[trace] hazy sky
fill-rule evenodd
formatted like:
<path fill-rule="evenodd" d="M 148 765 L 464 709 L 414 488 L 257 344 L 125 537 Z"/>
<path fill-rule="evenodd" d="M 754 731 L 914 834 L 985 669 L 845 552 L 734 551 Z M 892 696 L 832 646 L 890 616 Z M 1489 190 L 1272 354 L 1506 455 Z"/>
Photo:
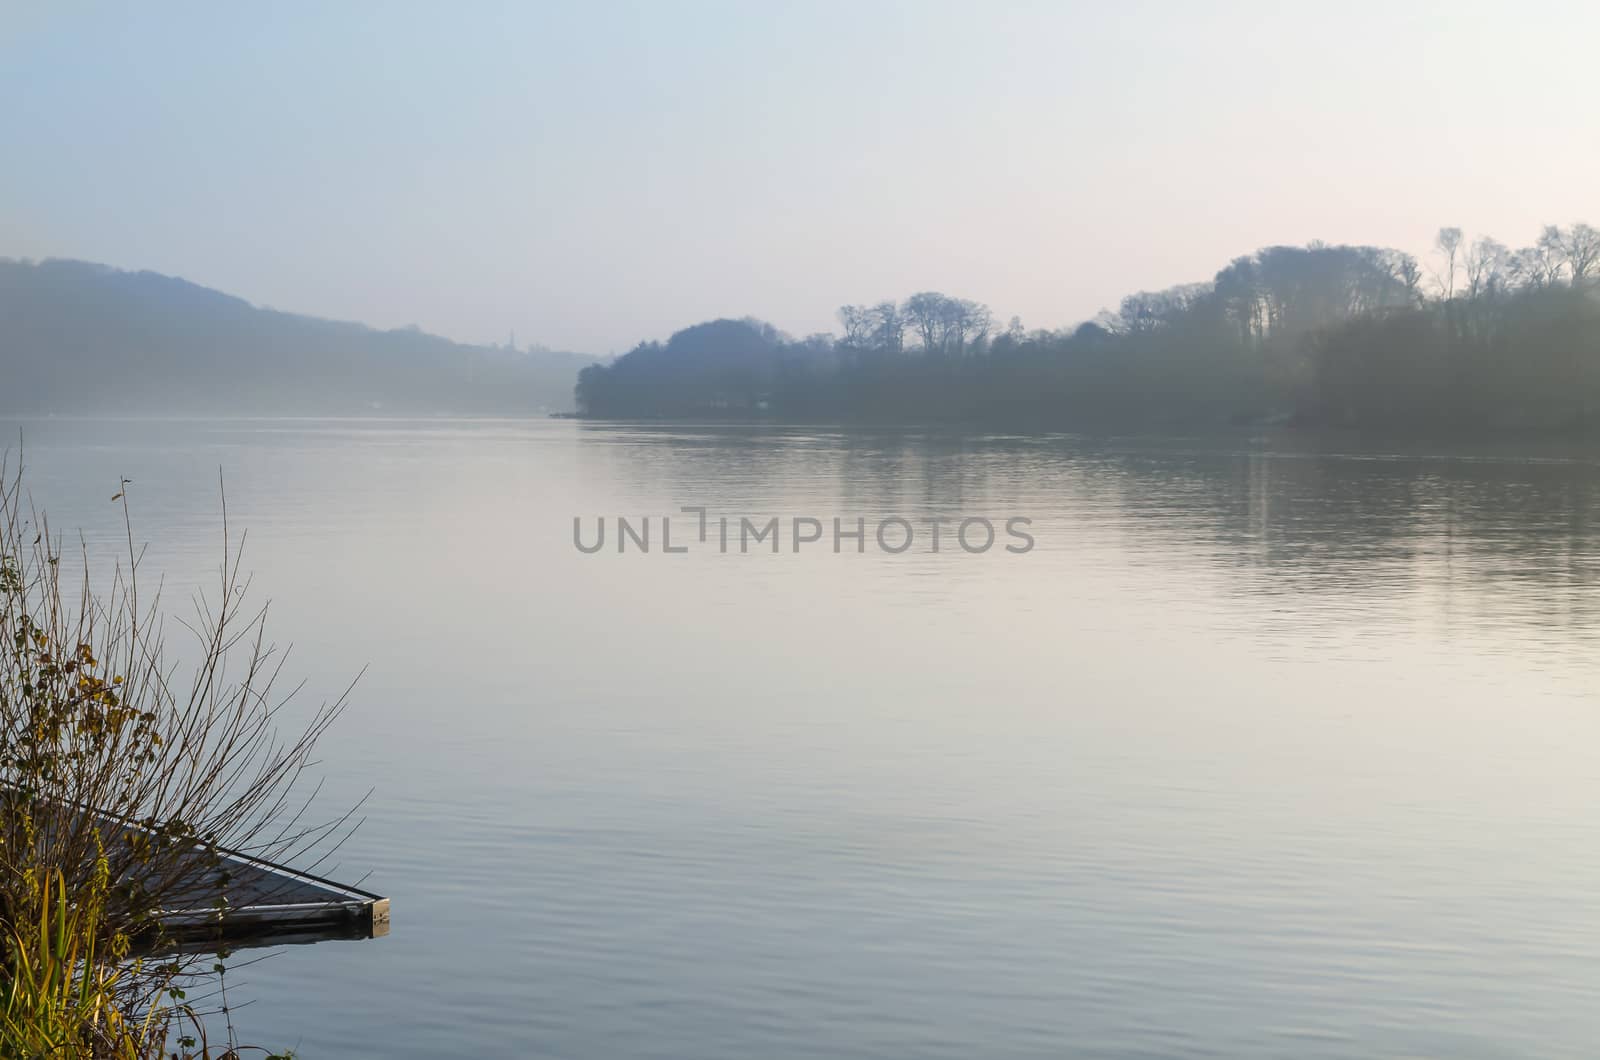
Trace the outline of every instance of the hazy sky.
<path fill-rule="evenodd" d="M 836 306 L 934 289 L 981 300 L 1033 327 L 1075 323 L 1131 290 L 1208 277 L 1231 257 L 1268 243 L 1375 242 L 1423 251 L 1441 223 L 1526 244 L 1544 223 L 1600 218 L 1600 4 L 1259 4 L 701 3 L 462 5 L 37 5 L 0 3 L 0 256 L 82 258 L 172 273 L 275 307 L 388 326 L 410 323 L 468 341 L 517 339 L 605 354 L 711 316 L 756 314 L 795 334 L 833 328 Z"/>

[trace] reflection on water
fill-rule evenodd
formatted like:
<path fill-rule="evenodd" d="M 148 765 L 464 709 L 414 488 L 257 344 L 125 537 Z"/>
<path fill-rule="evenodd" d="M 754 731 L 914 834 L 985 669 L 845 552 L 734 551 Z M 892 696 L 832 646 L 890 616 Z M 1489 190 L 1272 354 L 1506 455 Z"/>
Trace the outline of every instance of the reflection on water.
<path fill-rule="evenodd" d="M 33 490 L 61 527 L 83 525 L 92 550 L 115 542 L 110 492 L 127 475 L 139 528 L 178 599 L 215 565 L 218 467 L 279 634 L 297 641 L 291 668 L 323 695 L 370 662 L 352 714 L 326 745 L 332 803 L 375 789 L 369 818 L 335 871 L 395 896 L 395 932 L 386 940 L 301 947 L 236 973 L 246 1038 L 312 1056 L 810 1057 L 1587 1056 L 1600 1028 L 1600 733 L 1596 595 L 1600 456 L 1582 449 L 1409 447 L 1298 437 L 1151 440 L 553 422 L 32 422 L 22 425 Z M 571 544 L 572 517 L 675 514 L 685 504 L 736 517 L 1032 517 L 1032 553 L 580 555 Z"/>
<path fill-rule="evenodd" d="M 1437 594 L 1485 620 L 1504 610 L 1508 619 L 1592 627 L 1600 553 L 1594 546 L 1595 513 L 1600 503 L 1600 451 L 1504 444 L 1498 450 L 1453 452 L 1437 446 L 1406 451 L 1363 449 L 1358 442 L 1286 436 L 1275 439 L 1096 439 L 1071 436 L 1030 437 L 909 432 L 819 433 L 813 429 L 619 427 L 584 424 L 578 428 L 593 440 L 583 467 L 615 476 L 619 468 L 632 490 L 696 498 L 714 481 L 718 498 L 751 504 L 794 497 L 829 498 L 830 511 L 929 515 L 1018 509 L 1078 521 L 1111 516 L 1142 550 L 1203 554 L 1206 562 L 1239 569 L 1240 579 L 1226 591 L 1256 593 Z"/>

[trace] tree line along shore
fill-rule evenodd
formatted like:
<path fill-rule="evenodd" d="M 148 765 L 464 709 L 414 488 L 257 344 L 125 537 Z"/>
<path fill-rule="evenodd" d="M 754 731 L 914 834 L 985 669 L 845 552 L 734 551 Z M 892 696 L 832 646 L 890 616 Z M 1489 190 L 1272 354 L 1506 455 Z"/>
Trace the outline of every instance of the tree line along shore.
<path fill-rule="evenodd" d="M 575 394 L 580 415 L 601 418 L 777 418 L 880 422 L 971 421 L 1019 427 L 1148 428 L 1285 423 L 1355 428 L 1452 430 L 1579 430 L 1600 428 L 1600 231 L 1579 223 L 1545 228 L 1531 245 L 1515 250 L 1487 236 L 1468 240 L 1458 228 L 1441 229 L 1428 259 L 1381 247 L 1342 245 L 1272 246 L 1232 260 L 1210 280 L 1128 295 L 1115 310 L 1068 328 L 1029 330 L 1015 317 L 1002 327 L 985 304 L 934 292 L 838 310 L 841 331 L 794 338 L 755 318 L 715 320 L 685 328 L 663 342 L 644 342 L 612 362 L 582 369 Z"/>

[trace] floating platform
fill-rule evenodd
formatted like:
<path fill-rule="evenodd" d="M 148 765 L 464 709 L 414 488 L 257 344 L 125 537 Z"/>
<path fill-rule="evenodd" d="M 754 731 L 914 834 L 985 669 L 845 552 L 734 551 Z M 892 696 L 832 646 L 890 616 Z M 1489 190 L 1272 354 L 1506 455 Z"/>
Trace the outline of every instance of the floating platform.
<path fill-rule="evenodd" d="M 387 897 L 231 849 L 216 846 L 202 858 L 198 849 L 191 881 L 161 888 L 162 904 L 155 915 L 158 945 L 194 949 L 210 944 L 273 945 L 381 937 L 389 933 L 390 902 Z M 146 826 L 132 819 L 77 805 L 68 813 L 88 815 L 101 837 L 131 839 L 130 833 L 147 832 Z"/>
<path fill-rule="evenodd" d="M 167 938 L 179 944 L 252 941 L 263 945 L 380 937 L 389 934 L 390 900 L 382 895 L 221 848 L 217 850 L 229 880 L 220 893 L 213 887 L 187 895 L 180 892 L 156 915 Z"/>

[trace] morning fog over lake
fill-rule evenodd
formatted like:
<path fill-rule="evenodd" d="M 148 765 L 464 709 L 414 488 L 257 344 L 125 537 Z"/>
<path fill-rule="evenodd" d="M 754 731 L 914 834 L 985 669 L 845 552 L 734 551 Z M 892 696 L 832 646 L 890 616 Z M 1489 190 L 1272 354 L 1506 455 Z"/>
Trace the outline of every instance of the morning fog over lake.
<path fill-rule="evenodd" d="M 521 1060 L 1588 1060 L 1600 1036 L 1600 137 L 1593 72 L 1600 6 L 1579 0 L 1291 3 L 627 0 L 240 6 L 22 3 L 0 25 L 0 641 L 0 1060 Z"/>
<path fill-rule="evenodd" d="M 336 803 L 376 791 L 339 859 L 401 895 L 389 938 L 286 949 L 237 973 L 243 1035 L 326 1055 L 453 1056 L 464 1041 L 497 1056 L 1584 1056 L 1597 1031 L 1600 840 L 1590 808 L 1600 793 L 1600 453 L 1590 447 L 1385 446 L 1281 437 L 1137 438 L 580 422 L 255 420 L 23 423 L 35 497 L 96 543 L 122 533 L 100 469 L 111 464 L 133 481 L 135 522 L 176 593 L 211 575 L 218 549 L 216 468 L 227 467 L 231 521 L 251 527 L 246 558 L 317 695 L 338 691 L 357 659 L 374 661 L 358 689 L 374 720 L 334 726 L 321 747 Z M 579 553 L 569 539 L 572 513 L 676 511 L 681 501 L 737 513 L 1032 514 L 1031 553 Z"/>

